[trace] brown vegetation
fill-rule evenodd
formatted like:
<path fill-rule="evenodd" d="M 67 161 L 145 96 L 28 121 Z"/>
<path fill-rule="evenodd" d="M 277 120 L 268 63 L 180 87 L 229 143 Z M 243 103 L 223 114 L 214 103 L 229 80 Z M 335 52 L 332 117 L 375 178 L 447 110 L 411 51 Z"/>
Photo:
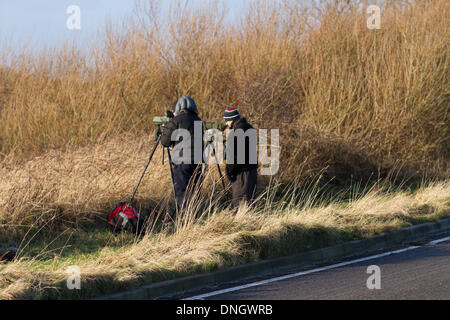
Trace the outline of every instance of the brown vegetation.
<path fill-rule="evenodd" d="M 415 5 L 398 5 L 403 2 L 389 2 L 382 9 L 381 30 L 369 30 L 366 25 L 367 16 L 358 5 L 347 5 L 348 1 L 325 1 L 316 9 L 307 9 L 300 4 L 304 1 L 281 1 L 258 1 L 236 25 L 227 24 L 217 1 L 201 10 L 177 6 L 168 13 L 160 14 L 155 1 L 142 2 L 137 17 L 127 22 L 121 31 L 110 25 L 86 55 L 69 46 L 37 53 L 12 51 L 5 47 L 0 51 L 0 240 L 20 238 L 26 233 L 19 261 L 0 267 L 0 298 L 53 297 L 59 293 L 42 288 L 63 287 L 64 266 L 78 262 L 94 288 L 104 280 L 105 291 L 133 287 L 140 281 L 164 272 L 189 273 L 198 269 L 207 270 L 307 248 L 305 242 L 317 228 L 326 228 L 325 236 L 311 239 L 343 240 L 348 236 L 361 237 L 418 222 L 448 216 L 449 181 L 436 182 L 414 194 L 375 187 L 369 192 L 344 204 L 315 202 L 317 177 L 344 186 L 351 182 L 366 184 L 371 178 L 396 177 L 400 180 L 430 178 L 449 179 L 450 141 L 450 97 L 449 38 L 450 4 L 449 0 L 415 1 Z M 285 198 L 275 199 L 273 185 L 264 191 L 251 215 L 244 207 L 235 216 L 220 205 L 216 190 L 208 189 L 197 205 L 205 205 L 197 224 L 197 210 L 178 218 L 171 230 L 147 234 L 143 241 L 130 244 L 118 251 L 107 245 L 93 256 L 62 259 L 52 251 L 41 265 L 24 253 L 23 249 L 41 229 L 77 230 L 79 220 L 85 222 L 98 213 L 106 213 L 116 202 L 129 198 L 153 144 L 151 119 L 183 94 L 196 99 L 202 119 L 221 121 L 224 105 L 234 105 L 258 128 L 279 128 L 281 136 L 281 168 L 274 185 L 287 182 L 306 199 L 306 205 Z M 156 156 L 136 198 L 136 207 L 162 215 L 171 195 L 170 174 Z M 300 248 L 288 247 L 292 239 L 300 241 Z M 112 279 L 114 289 L 105 283 Z"/>
<path fill-rule="evenodd" d="M 124 31 L 120 32 L 112 26 L 107 28 L 102 43 L 99 39 L 87 55 L 83 55 L 75 48 L 66 47 L 49 52 L 12 54 L 2 49 L 4 61 L 9 55 L 10 67 L 0 68 L 0 151 L 4 157 L 17 161 L 31 158 L 53 149 L 82 146 L 127 133 L 138 135 L 151 131 L 151 119 L 180 95 L 190 95 L 197 101 L 204 119 L 220 120 L 224 105 L 235 105 L 259 128 L 280 128 L 282 136 L 282 165 L 308 178 L 328 166 L 327 174 L 344 180 L 350 177 L 363 179 L 369 174 L 403 168 L 404 177 L 427 175 L 448 176 L 449 145 L 449 27 L 449 2 L 438 0 L 431 5 L 426 1 L 416 1 L 415 6 L 390 4 L 382 9 L 382 29 L 370 31 L 366 25 L 367 15 L 357 7 L 326 2 L 316 9 L 306 9 L 296 1 L 257 3 L 237 25 L 226 24 L 218 2 L 200 11 L 179 6 L 167 14 L 159 14 L 155 2 L 142 2 L 138 17 L 127 22 Z"/>

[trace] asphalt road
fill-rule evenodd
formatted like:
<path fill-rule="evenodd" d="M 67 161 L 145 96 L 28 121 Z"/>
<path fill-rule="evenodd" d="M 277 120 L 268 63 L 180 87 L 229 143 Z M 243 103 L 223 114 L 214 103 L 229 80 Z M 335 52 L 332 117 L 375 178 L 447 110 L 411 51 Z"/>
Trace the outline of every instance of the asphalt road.
<path fill-rule="evenodd" d="M 320 299 L 450 299 L 450 240 L 436 244 L 428 244 L 415 249 L 371 260 L 282 280 L 204 298 L 209 300 L 297 300 Z M 374 265 L 379 267 L 379 279 L 380 289 L 371 289 L 367 287 L 368 278 L 371 277 L 369 284 L 376 284 L 374 271 L 368 272 L 368 267 Z"/>

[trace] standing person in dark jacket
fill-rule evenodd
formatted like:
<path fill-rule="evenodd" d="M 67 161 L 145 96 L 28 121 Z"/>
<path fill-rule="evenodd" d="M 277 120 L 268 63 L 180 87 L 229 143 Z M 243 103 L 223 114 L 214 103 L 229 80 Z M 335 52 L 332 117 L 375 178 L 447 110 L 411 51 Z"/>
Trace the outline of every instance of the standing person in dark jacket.
<path fill-rule="evenodd" d="M 185 96 L 179 99 L 174 105 L 174 117 L 162 128 L 161 142 L 164 147 L 173 147 L 172 155 L 174 186 L 175 195 L 178 207 L 181 212 L 184 209 L 192 193 L 199 184 L 201 177 L 201 171 L 203 159 L 203 128 L 202 121 L 199 117 L 197 107 L 193 99 Z"/>
<path fill-rule="evenodd" d="M 232 185 L 232 195 L 233 193 L 232 206 L 236 209 L 243 201 L 250 202 L 254 199 L 257 185 L 257 141 L 256 132 L 251 125 L 247 122 L 245 118 L 242 118 L 236 108 L 227 108 L 224 113 L 224 119 L 227 125 L 231 130 L 227 137 L 226 148 L 226 174 Z"/>

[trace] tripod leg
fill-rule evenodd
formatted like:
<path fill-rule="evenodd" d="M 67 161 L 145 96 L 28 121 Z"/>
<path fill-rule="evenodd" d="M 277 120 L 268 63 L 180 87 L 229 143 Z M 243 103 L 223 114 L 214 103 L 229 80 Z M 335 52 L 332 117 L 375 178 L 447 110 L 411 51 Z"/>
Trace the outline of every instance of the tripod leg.
<path fill-rule="evenodd" d="M 224 190 L 226 189 L 226 187 L 223 175 L 221 170 L 220 165 L 218 161 L 217 155 L 213 144 L 212 143 L 213 152 L 216 162 L 218 170 L 220 177 L 220 181 L 221 179 Z"/>
<path fill-rule="evenodd" d="M 159 144 L 161 139 L 161 134 L 157 139 L 155 144 L 149 157 L 147 163 L 141 176 L 136 187 L 135 188 L 130 199 L 128 203 L 131 204 L 139 187 L 142 180 L 149 165 L 156 150 Z"/>
<path fill-rule="evenodd" d="M 178 203 L 176 198 L 175 189 L 174 176 L 172 164 L 172 160 L 169 148 L 165 148 L 167 149 L 168 159 L 171 176 L 172 183 L 173 187 L 174 199 L 175 197 L 176 214 L 178 217 L 179 212 Z M 164 154 L 164 149 L 163 152 Z"/>
<path fill-rule="evenodd" d="M 204 180 L 205 179 L 208 167 L 209 158 L 209 154 L 206 152 L 204 152 L 204 154 L 208 154 L 208 157 L 205 162 L 205 158 L 204 160 L 205 166 L 202 173 L 202 180 Z M 208 142 L 206 148 L 204 149 L 208 148 L 209 151 L 210 143 L 211 142 Z"/>

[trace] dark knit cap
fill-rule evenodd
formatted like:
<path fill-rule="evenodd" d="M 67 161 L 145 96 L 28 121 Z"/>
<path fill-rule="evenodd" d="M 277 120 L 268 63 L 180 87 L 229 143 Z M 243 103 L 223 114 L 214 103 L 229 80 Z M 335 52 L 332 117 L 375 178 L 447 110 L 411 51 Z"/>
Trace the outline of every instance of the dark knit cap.
<path fill-rule="evenodd" d="M 240 117 L 240 115 L 237 109 L 236 108 L 228 107 L 224 112 L 224 113 L 223 117 L 225 121 L 233 120 L 241 118 Z"/>

